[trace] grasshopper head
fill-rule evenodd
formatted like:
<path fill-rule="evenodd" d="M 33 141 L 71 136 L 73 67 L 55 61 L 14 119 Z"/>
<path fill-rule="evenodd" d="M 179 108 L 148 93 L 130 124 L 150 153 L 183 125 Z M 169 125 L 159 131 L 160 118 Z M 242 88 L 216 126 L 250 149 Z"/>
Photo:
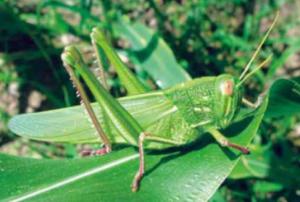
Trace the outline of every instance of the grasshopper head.
<path fill-rule="evenodd" d="M 214 105 L 215 112 L 217 116 L 217 120 L 218 125 L 222 128 L 225 128 L 230 122 L 238 110 L 241 103 L 243 90 L 241 87 L 237 86 L 238 80 L 236 79 L 231 75 L 227 74 L 224 74 L 217 77 L 216 80 L 215 86 L 216 92 L 215 91 L 216 99 Z"/>
<path fill-rule="evenodd" d="M 215 85 L 216 93 L 216 99 L 214 103 L 214 110 L 217 117 L 217 122 L 219 126 L 223 128 L 227 126 L 237 112 L 242 101 L 243 89 L 243 83 L 248 79 L 256 72 L 264 66 L 270 60 L 272 56 L 270 56 L 266 59 L 254 69 L 251 71 L 249 73 L 250 67 L 263 45 L 270 33 L 273 28 L 274 27 L 279 16 L 279 12 L 278 11 L 270 27 L 261 41 L 259 45 L 248 63 L 238 79 L 236 79 L 232 76 L 227 74 L 221 75 L 217 77 Z"/>

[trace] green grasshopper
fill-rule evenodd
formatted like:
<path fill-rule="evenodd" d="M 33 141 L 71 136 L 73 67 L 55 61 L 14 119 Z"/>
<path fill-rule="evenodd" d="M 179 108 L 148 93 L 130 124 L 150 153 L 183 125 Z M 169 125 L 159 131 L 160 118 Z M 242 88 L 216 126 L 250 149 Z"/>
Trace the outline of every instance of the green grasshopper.
<path fill-rule="evenodd" d="M 85 120 L 82 107 L 75 107 L 47 112 L 20 115 L 13 118 L 9 125 L 12 131 L 20 135 L 39 140 L 79 143 L 90 143 L 99 142 L 103 143 L 103 148 L 94 152 L 87 151 L 83 154 L 104 154 L 112 151 L 112 144 L 118 144 L 125 143 L 138 147 L 140 161 L 139 168 L 133 180 L 132 191 L 137 191 L 145 170 L 144 149 L 161 149 L 188 144 L 201 137 L 205 133 L 209 133 L 221 146 L 234 148 L 245 154 L 250 153 L 246 147 L 232 143 L 218 131 L 227 127 L 232 121 L 242 103 L 253 108 L 259 106 L 260 98 L 256 103 L 252 103 L 243 97 L 243 83 L 272 58 L 270 56 L 254 69 L 248 73 L 250 67 L 268 36 L 274 26 L 279 14 L 277 14 L 272 24 L 239 78 L 227 74 L 199 78 L 179 84 L 167 89 L 150 92 L 125 66 L 105 37 L 105 35 L 100 29 L 94 28 L 91 35 L 92 43 L 95 50 L 99 65 L 102 66 L 104 56 L 111 62 L 130 96 L 117 99 L 113 98 L 108 92 L 104 74 L 100 75 L 101 83 L 84 62 L 78 50 L 72 46 L 66 47 L 62 55 L 64 65 L 74 85 L 94 128 L 89 127 Z M 84 80 L 98 103 L 91 104 L 79 78 Z M 93 133 L 96 129 L 97 134 Z"/>

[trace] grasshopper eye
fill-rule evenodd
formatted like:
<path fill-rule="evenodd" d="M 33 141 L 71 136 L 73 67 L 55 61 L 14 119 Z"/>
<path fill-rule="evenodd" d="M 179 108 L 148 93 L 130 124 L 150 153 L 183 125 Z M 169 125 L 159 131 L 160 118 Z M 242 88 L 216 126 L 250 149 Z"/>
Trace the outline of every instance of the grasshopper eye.
<path fill-rule="evenodd" d="M 231 96 L 233 94 L 233 90 L 234 86 L 233 81 L 229 80 L 224 81 L 221 85 L 221 93 L 224 95 Z"/>

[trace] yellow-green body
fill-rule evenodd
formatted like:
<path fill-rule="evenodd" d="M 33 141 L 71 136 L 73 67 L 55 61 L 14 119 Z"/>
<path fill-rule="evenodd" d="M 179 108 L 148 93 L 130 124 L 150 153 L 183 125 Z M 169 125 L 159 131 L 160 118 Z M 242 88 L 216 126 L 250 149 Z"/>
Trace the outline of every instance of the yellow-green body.
<path fill-rule="evenodd" d="M 234 82 L 234 78 L 230 75 L 223 74 L 217 77 L 204 77 L 196 79 L 176 85 L 168 89 L 120 98 L 118 100 L 123 107 L 134 117 L 144 130 L 154 135 L 176 141 L 181 144 L 185 144 L 191 142 L 200 137 L 210 128 L 218 129 L 226 127 L 232 119 L 239 105 L 240 95 L 240 90 L 236 91 L 234 95 L 230 96 L 222 95 L 220 85 L 224 82 L 229 80 Z M 86 114 L 83 106 L 78 106 L 45 112 L 36 113 L 17 116 L 10 121 L 10 128 L 16 133 L 34 139 L 47 141 L 80 143 L 98 143 L 102 142 L 89 121 L 89 117 Z M 129 144 L 120 132 L 116 128 L 110 118 L 105 115 L 99 104 L 95 103 L 92 105 L 100 123 L 112 144 L 125 143 Z M 160 149 L 173 146 L 162 142 L 149 142 L 145 144 L 145 148 L 154 149 Z M 225 112 L 230 104 L 229 112 Z M 13 124 L 15 122 L 20 124 Z"/>

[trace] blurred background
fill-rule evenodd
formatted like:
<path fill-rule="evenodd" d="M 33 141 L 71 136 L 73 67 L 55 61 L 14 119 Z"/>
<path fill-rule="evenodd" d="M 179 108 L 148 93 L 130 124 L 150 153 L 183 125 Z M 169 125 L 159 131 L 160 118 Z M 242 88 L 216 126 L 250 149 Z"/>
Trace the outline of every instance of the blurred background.
<path fill-rule="evenodd" d="M 272 53 L 273 57 L 271 64 L 248 82 L 246 91 L 252 101 L 276 78 L 300 76 L 300 2 L 296 0 L 213 0 L 194 1 L 146 0 L 122 2 L 105 0 L 101 1 L 83 0 L 51 1 L 23 0 L 1 0 L 0 5 L 0 151 L 8 154 L 38 158 L 73 158 L 78 156 L 78 150 L 86 146 L 41 143 L 18 138 L 7 129 L 7 121 L 15 114 L 47 110 L 70 106 L 80 103 L 62 65 L 60 55 L 65 46 L 74 43 L 80 48 L 87 62 L 94 68 L 92 49 L 89 36 L 93 26 L 99 26 L 105 29 L 110 37 L 112 43 L 122 58 L 141 80 L 155 89 L 168 87 L 177 82 L 185 73 L 177 73 L 171 67 L 175 65 L 189 74 L 192 78 L 210 75 L 217 75 L 225 72 L 236 76 L 240 75 L 275 16 L 276 11 L 280 11 L 279 21 L 259 54 L 258 62 Z M 299 116 L 291 116 L 264 121 L 259 134 L 255 138 L 251 146 L 254 153 L 251 158 L 242 159 L 248 166 L 248 171 L 238 165 L 235 170 L 216 193 L 212 200 L 222 201 L 300 201 L 300 158 L 299 154 L 300 136 Z M 106 70 L 111 93 L 117 97 L 126 95 L 113 69 L 107 66 Z M 163 58 L 145 58 L 148 52 L 143 41 L 149 41 L 148 46 L 159 44 L 160 48 L 169 53 L 171 59 Z M 159 64 L 165 65 L 165 73 L 170 74 L 161 80 L 157 75 L 161 73 Z M 173 54 L 175 59 L 172 64 Z"/>

